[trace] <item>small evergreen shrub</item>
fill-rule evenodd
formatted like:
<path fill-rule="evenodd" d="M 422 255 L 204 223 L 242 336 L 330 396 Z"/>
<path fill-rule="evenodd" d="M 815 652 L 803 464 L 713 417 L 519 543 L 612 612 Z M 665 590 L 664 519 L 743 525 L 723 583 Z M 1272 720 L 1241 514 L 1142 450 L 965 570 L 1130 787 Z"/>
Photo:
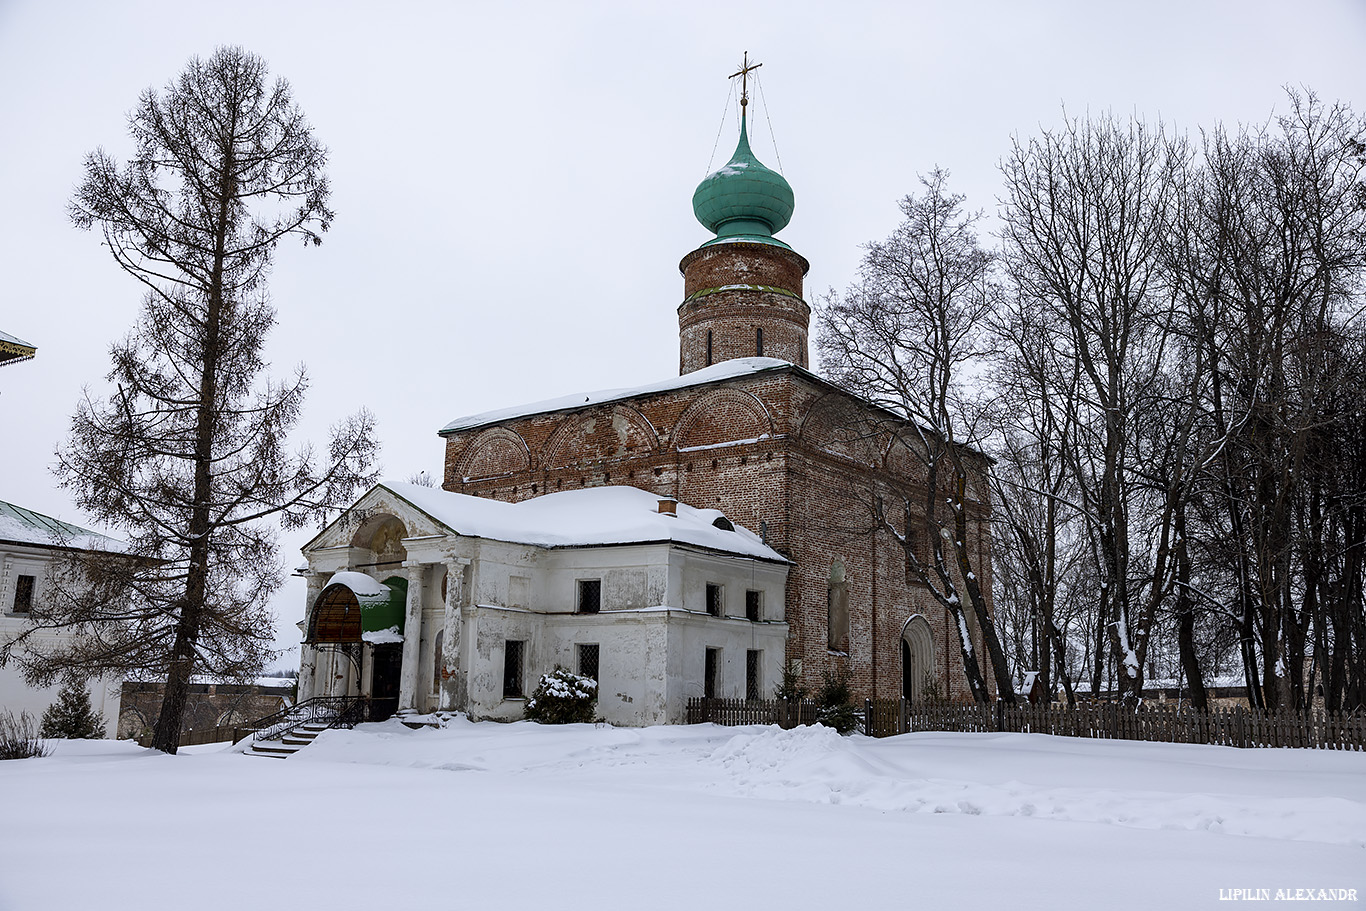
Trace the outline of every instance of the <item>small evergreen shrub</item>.
<path fill-rule="evenodd" d="M 847 670 L 834 673 L 826 673 L 821 687 L 816 696 L 818 723 L 834 729 L 842 735 L 847 735 L 853 732 L 860 722 L 859 712 L 853 703 L 849 687 Z"/>
<path fill-rule="evenodd" d="M 800 676 L 795 662 L 789 661 L 783 665 L 781 682 L 774 688 L 774 697 L 781 701 L 793 703 L 800 703 L 808 697 L 809 693 L 801 682 Z"/>
<path fill-rule="evenodd" d="M 50 750 L 40 739 L 35 721 L 29 713 L 23 711 L 17 719 L 11 711 L 5 711 L 0 717 L 0 760 L 32 758 L 46 756 Z"/>
<path fill-rule="evenodd" d="M 93 710 L 86 686 L 73 679 L 65 682 L 56 701 L 44 712 L 39 733 L 43 738 L 58 739 L 101 739 L 105 736 L 103 714 Z"/>
<path fill-rule="evenodd" d="M 558 667 L 551 672 L 542 676 L 536 689 L 526 703 L 525 715 L 530 720 L 546 724 L 590 723 L 594 721 L 598 684 L 592 678 L 581 676 Z"/>

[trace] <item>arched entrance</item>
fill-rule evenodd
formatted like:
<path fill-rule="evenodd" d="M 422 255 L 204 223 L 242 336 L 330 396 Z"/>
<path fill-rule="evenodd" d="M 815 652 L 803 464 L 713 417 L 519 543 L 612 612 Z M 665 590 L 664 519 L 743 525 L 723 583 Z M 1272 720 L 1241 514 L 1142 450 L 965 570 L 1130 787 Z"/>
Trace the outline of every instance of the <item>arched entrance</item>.
<path fill-rule="evenodd" d="M 902 669 L 902 696 L 912 703 L 923 701 L 927 695 L 927 690 L 933 686 L 934 651 L 933 635 L 924 615 L 916 614 L 910 617 L 903 626 L 900 642 Z"/>
<path fill-rule="evenodd" d="M 371 699 L 370 720 L 383 720 L 397 709 L 402 658 L 402 636 L 407 580 L 398 576 L 387 579 L 382 584 L 364 573 L 342 572 L 333 576 L 316 600 L 310 615 L 305 644 L 315 649 L 317 682 L 313 692 L 327 696 L 363 696 Z"/>

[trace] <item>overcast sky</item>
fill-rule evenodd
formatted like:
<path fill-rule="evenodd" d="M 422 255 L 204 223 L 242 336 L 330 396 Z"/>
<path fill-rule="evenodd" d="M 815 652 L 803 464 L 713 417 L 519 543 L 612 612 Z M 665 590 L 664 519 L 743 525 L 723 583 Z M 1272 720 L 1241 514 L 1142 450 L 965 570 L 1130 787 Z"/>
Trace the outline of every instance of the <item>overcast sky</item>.
<path fill-rule="evenodd" d="M 1366 0 L 1073 2 L 615 3 L 72 2 L 0 0 L 0 328 L 37 346 L 37 360 L 0 369 L 0 498 L 85 525 L 49 471 L 83 385 L 102 393 L 109 345 L 135 321 L 141 293 L 90 234 L 71 227 L 64 211 L 87 153 L 99 146 L 127 157 L 126 114 L 145 87 L 166 85 L 192 55 L 208 56 L 218 44 L 241 44 L 287 78 L 329 152 L 335 223 L 321 248 L 280 248 L 270 285 L 280 321 L 266 349 L 278 374 L 305 362 L 312 386 L 300 435 L 323 443 L 329 423 L 363 406 L 378 415 L 385 476 L 402 481 L 423 468 L 439 477 L 443 450 L 435 431 L 456 416 L 569 392 L 650 382 L 676 374 L 680 258 L 710 236 L 692 217 L 690 199 L 697 182 L 732 152 L 737 127 L 733 108 L 723 128 L 730 75 L 746 50 L 760 63 L 763 95 L 752 130 L 756 154 L 793 184 L 797 210 L 781 237 L 811 261 L 807 298 L 851 281 L 864 243 L 886 236 L 898 221 L 897 201 L 938 164 L 972 207 L 993 211 L 1000 185 L 996 165 L 1011 143 L 1087 111 L 1160 118 L 1191 134 L 1218 121 L 1260 123 L 1285 106 L 1282 85 L 1308 86 L 1325 98 L 1366 108 Z M 302 583 L 293 579 L 276 599 L 283 628 L 304 615 Z M 290 567 L 307 533 L 282 538 Z"/>

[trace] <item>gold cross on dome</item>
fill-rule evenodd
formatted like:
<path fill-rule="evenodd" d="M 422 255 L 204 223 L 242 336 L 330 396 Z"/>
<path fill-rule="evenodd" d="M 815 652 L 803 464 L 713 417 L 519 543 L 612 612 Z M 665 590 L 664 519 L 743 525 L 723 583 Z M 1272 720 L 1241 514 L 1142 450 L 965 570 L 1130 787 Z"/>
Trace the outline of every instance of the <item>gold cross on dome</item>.
<path fill-rule="evenodd" d="M 748 54 L 745 50 L 743 62 L 739 70 L 728 78 L 733 79 L 737 77 L 742 77 L 742 88 L 741 103 L 742 109 L 747 106 L 748 97 L 747 94 L 747 85 L 748 73 L 762 66 L 761 63 L 750 64 L 748 60 Z"/>

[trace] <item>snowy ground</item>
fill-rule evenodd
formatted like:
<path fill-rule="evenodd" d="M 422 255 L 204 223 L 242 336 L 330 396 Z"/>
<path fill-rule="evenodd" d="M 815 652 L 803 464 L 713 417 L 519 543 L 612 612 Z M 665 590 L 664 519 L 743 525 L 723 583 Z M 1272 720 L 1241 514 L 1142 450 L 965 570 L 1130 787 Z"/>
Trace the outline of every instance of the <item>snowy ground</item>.
<path fill-rule="evenodd" d="M 446 730 L 409 730 L 394 723 L 331 732 L 287 762 L 252 759 L 214 745 L 167 757 L 121 742 L 59 742 L 54 757 L 0 763 L 0 909 L 488 908 L 493 909 L 976 909 L 1208 908 L 1238 889 L 1352 889 L 1366 903 L 1366 754 L 1090 741 L 1032 735 L 917 734 L 883 740 L 839 737 L 827 729 L 722 728 L 709 725 L 643 729 L 474 724 L 456 718 Z"/>

